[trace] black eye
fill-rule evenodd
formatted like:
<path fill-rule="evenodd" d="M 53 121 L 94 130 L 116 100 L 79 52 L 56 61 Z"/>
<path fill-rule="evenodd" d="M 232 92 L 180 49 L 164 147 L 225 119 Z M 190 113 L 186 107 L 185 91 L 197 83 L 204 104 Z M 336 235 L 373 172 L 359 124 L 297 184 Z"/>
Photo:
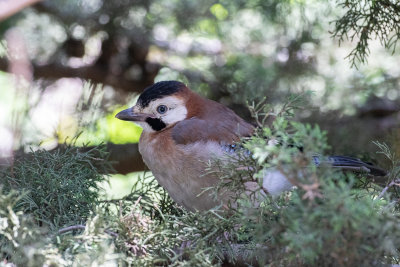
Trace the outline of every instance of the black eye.
<path fill-rule="evenodd" d="M 163 105 L 161 105 L 157 107 L 157 112 L 161 114 L 163 114 L 168 110 L 167 106 Z"/>

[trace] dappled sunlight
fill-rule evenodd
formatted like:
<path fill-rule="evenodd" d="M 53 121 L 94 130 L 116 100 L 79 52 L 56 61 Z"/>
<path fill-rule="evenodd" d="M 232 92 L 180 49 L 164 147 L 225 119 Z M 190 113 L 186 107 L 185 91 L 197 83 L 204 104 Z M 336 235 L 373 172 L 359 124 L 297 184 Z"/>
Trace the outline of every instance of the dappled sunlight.
<path fill-rule="evenodd" d="M 58 130 L 65 130 L 66 133 L 62 133 L 62 135 L 72 137 L 77 132 L 78 124 L 76 120 L 75 124 L 72 120 L 72 116 L 75 115 L 75 108 L 81 96 L 83 83 L 80 79 L 69 79 L 65 78 L 59 80 L 51 86 L 45 89 L 40 99 L 30 111 L 29 114 L 30 119 L 33 128 L 38 130 L 40 135 L 50 138 L 50 137 L 54 137 Z M 52 148 L 58 145 L 58 138 L 54 138 Z M 46 143 L 49 149 L 51 147 L 50 143 Z"/>
<path fill-rule="evenodd" d="M 133 123 L 128 124 L 114 118 L 115 114 L 128 106 L 110 108 L 110 113 L 98 111 L 99 106 L 88 106 L 86 111 L 80 111 L 76 108 L 82 105 L 83 98 L 88 94 L 83 92 L 89 89 L 80 78 L 68 78 L 60 79 L 40 92 L 38 87 L 30 87 L 29 92 L 29 98 L 15 98 L 16 91 L 13 87 L 13 81 L 12 76 L 0 73 L 0 83 L 2 90 L 0 90 L 0 126 L 1 131 L 0 148 L 3 157 L 11 156 L 12 150 L 22 146 L 39 144 L 41 148 L 52 149 L 63 143 L 72 143 L 78 145 L 92 145 L 110 142 L 117 144 L 132 143 L 137 143 L 142 129 Z M 15 112 L 27 111 L 27 118 L 21 117 L 18 125 L 13 124 Z M 14 134 L 16 130 L 22 134 L 16 136 L 20 140 L 14 140 Z M 95 93 L 101 93 L 98 89 Z"/>

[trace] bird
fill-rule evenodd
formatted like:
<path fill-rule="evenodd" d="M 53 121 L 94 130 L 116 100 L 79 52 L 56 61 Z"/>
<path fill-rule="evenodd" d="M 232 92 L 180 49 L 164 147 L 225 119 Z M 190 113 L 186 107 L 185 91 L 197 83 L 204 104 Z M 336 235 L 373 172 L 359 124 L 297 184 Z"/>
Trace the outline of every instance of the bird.
<path fill-rule="evenodd" d="M 183 83 L 178 81 L 160 81 L 146 88 L 139 96 L 135 105 L 116 114 L 117 119 L 136 123 L 143 128 L 139 143 L 139 151 L 145 163 L 161 186 L 165 189 L 176 203 L 191 211 L 200 211 L 209 210 L 219 205 L 229 202 L 231 197 L 229 193 L 220 196 L 216 199 L 208 194 L 202 194 L 205 188 L 213 187 L 219 182 L 219 178 L 206 172 L 206 163 L 215 158 L 224 159 L 224 155 L 235 150 L 235 144 L 243 138 L 253 136 L 257 127 L 238 116 L 234 111 L 219 103 L 201 96 Z M 339 167 L 352 170 L 363 170 L 368 173 L 380 176 L 386 175 L 386 171 L 355 158 L 340 156 L 334 156 L 326 157 L 314 156 L 312 160 L 317 166 L 327 163 L 334 167 Z M 275 196 L 292 189 L 294 185 L 279 170 L 268 170 L 263 173 L 262 192 Z M 248 185 L 254 188 L 255 185 Z"/>

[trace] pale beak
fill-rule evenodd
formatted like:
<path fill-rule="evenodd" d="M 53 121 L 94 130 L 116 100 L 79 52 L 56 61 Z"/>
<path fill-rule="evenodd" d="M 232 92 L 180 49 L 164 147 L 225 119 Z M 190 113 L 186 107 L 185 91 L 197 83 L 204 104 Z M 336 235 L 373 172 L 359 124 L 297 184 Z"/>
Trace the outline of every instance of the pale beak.
<path fill-rule="evenodd" d="M 140 113 L 134 113 L 132 108 L 128 108 L 128 109 L 123 110 L 118 113 L 117 113 L 115 117 L 121 120 L 128 121 L 144 121 L 148 118 L 150 117 L 151 118 L 154 116 L 150 114 Z"/>

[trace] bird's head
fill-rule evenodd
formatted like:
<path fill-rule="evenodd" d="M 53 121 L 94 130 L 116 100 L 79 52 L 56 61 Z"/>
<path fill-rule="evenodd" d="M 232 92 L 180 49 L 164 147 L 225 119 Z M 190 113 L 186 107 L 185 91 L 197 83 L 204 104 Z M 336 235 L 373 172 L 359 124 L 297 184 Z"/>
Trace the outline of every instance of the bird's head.
<path fill-rule="evenodd" d="M 145 132 L 157 132 L 166 129 L 180 121 L 185 120 L 188 115 L 187 101 L 193 93 L 183 83 L 176 81 L 161 81 L 145 89 L 143 93 L 139 97 L 136 104 L 132 107 L 117 113 L 116 118 L 127 121 L 132 121 L 141 126 Z"/>

